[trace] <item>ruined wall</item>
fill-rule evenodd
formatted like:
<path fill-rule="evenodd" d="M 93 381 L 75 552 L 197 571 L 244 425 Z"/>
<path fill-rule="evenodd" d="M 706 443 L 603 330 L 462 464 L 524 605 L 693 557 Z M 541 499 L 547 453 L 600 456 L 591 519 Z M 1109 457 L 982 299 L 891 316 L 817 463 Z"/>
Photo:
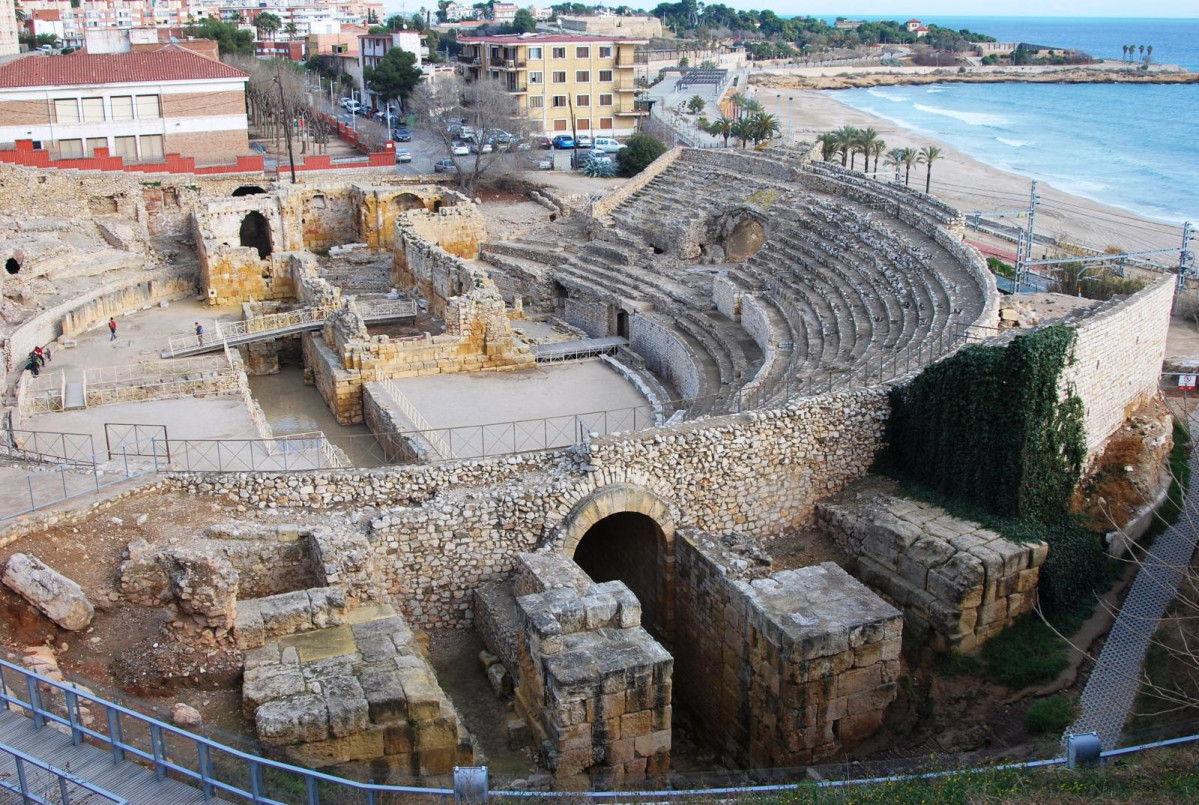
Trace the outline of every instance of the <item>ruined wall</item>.
<path fill-rule="evenodd" d="M 567 296 L 564 307 L 563 320 L 572 326 L 584 331 L 588 336 L 595 338 L 605 337 L 612 334 L 614 330 L 612 319 L 612 309 L 610 305 L 591 299 L 578 298 Z"/>
<path fill-rule="evenodd" d="M 288 242 L 301 243 L 303 248 L 323 253 L 333 246 L 362 241 L 358 223 L 358 208 L 361 195 L 352 183 L 326 182 L 315 185 L 288 186 L 279 192 L 279 202 Z"/>
<path fill-rule="evenodd" d="M 1085 427 L 1088 453 L 1093 456 L 1136 408 L 1157 393 L 1174 295 L 1174 277 L 1166 276 L 1126 300 L 1109 302 L 1067 323 L 1076 323 L 1077 340 L 1074 352 L 1075 362 L 1063 372 L 1063 381 L 1072 385 L 1086 407 Z"/>
<path fill-rule="evenodd" d="M 206 202 L 193 213 L 194 240 L 200 264 L 200 285 L 210 304 L 223 304 L 249 301 L 280 300 L 294 297 L 296 292 L 286 252 L 303 249 L 303 243 L 290 236 L 284 226 L 279 197 L 273 194 L 258 194 Z M 252 245 L 242 245 L 243 228 L 250 219 L 261 220 L 265 257 Z"/>
<path fill-rule="evenodd" d="M 902 626 L 901 614 L 832 563 L 777 572 L 767 577 L 748 580 L 721 560 L 718 546 L 698 533 L 676 533 L 677 593 L 686 606 L 678 606 L 675 690 L 704 736 L 750 768 L 793 767 L 829 760 L 873 733 L 881 726 L 885 709 L 896 696 Z"/>
<path fill-rule="evenodd" d="M 678 509 L 678 524 L 716 532 L 741 531 L 764 538 L 783 533 L 807 521 L 816 502 L 865 474 L 880 447 L 887 408 L 885 391 L 872 390 L 803 398 L 783 409 L 699 420 L 669 429 L 594 439 L 585 454 L 551 453 L 427 466 L 393 467 L 364 473 L 349 471 L 312 474 L 175 475 L 180 488 L 236 497 L 244 506 L 270 502 L 282 507 L 387 507 L 391 510 L 373 520 L 366 536 L 379 561 L 378 586 L 404 603 L 407 618 L 425 627 L 460 626 L 470 622 L 470 589 L 511 572 L 515 554 L 549 546 L 565 549 L 566 527 L 579 507 L 599 491 L 621 483 L 649 491 Z"/>
<path fill-rule="evenodd" d="M 825 502 L 817 505 L 818 523 L 856 563 L 860 579 L 903 610 L 909 631 L 939 651 L 968 652 L 995 636 L 1019 616 L 1033 610 L 1040 570 L 1049 550 L 1045 543 L 1015 544 L 976 524 L 956 518 L 933 506 L 916 501 L 880 496 L 861 502 Z"/>

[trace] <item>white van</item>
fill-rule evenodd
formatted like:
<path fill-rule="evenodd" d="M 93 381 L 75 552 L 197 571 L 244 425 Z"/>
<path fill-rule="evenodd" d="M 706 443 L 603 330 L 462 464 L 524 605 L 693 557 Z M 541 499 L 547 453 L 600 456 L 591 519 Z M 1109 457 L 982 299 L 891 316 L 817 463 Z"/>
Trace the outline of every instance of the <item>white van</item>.
<path fill-rule="evenodd" d="M 592 146 L 595 150 L 599 150 L 609 154 L 616 153 L 624 147 L 615 138 L 600 136 L 595 138 Z"/>

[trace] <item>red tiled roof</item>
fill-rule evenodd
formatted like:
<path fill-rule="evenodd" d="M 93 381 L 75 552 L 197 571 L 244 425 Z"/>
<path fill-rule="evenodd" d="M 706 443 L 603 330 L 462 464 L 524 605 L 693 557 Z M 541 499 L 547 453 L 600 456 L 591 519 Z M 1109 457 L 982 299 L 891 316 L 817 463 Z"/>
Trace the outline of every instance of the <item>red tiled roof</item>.
<path fill-rule="evenodd" d="M 0 66 L 0 88 L 20 88 L 46 86 L 91 86 L 115 83 L 161 82 L 168 81 L 246 78 L 245 72 L 176 46 L 168 46 L 156 51 L 107 54 L 91 54 L 81 51 L 69 55 L 26 58 Z"/>

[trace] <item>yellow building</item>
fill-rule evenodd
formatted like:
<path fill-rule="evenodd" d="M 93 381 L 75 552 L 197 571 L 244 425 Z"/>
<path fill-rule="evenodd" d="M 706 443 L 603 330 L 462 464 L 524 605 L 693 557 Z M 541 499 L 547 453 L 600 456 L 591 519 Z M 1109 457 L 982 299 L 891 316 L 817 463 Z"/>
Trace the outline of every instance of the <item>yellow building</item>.
<path fill-rule="evenodd" d="M 528 113 L 534 129 L 550 136 L 575 131 L 596 136 L 626 136 L 635 133 L 637 117 L 646 114 L 635 109 L 634 48 L 647 40 L 573 35 L 526 35 L 463 37 L 458 40 L 463 46 L 458 59 L 459 69 L 470 77 L 488 76 L 501 80 Z"/>

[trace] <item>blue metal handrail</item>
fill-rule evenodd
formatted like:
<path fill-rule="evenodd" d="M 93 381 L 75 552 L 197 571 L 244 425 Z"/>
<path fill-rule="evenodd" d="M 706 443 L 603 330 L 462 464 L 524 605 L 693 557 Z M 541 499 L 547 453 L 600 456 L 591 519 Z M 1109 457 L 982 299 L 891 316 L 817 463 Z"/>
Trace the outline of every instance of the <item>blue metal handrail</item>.
<path fill-rule="evenodd" d="M 13 793 L 20 794 L 24 802 L 33 802 L 39 805 L 70 805 L 71 800 L 69 786 L 75 786 L 97 795 L 117 805 L 128 805 L 128 801 L 98 786 L 6 744 L 0 742 L 0 751 L 13 757 L 17 778 L 16 785 L 0 778 L 0 787 Z M 25 770 L 26 763 L 54 776 L 57 780 L 59 792 L 59 803 L 53 803 L 31 790 Z"/>

